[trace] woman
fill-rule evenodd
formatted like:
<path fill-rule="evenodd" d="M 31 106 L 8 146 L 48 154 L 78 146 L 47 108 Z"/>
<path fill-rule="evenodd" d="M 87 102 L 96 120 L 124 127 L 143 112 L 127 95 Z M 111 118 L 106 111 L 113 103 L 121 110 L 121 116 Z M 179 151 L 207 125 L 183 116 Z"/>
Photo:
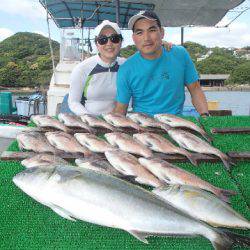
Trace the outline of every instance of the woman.
<path fill-rule="evenodd" d="M 98 115 L 111 112 L 115 108 L 116 85 L 116 77 L 119 67 L 126 59 L 118 57 L 121 48 L 122 38 L 121 31 L 117 24 L 104 19 L 104 21 L 96 27 L 94 31 L 95 35 L 95 42 L 98 52 L 98 54 L 87 59 L 77 65 L 73 71 L 71 77 L 71 82 L 68 101 L 69 107 L 74 114 L 78 115 L 89 114 Z"/>

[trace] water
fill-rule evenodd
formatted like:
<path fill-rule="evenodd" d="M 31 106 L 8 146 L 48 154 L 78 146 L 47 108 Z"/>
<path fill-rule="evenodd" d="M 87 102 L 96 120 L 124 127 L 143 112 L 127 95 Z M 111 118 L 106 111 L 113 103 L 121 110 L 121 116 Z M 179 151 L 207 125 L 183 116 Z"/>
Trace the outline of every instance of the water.
<path fill-rule="evenodd" d="M 219 109 L 224 110 L 232 110 L 232 114 L 235 115 L 250 115 L 250 92 L 234 91 L 205 91 L 205 94 L 208 101 L 218 101 L 219 103 Z M 192 106 L 191 99 L 189 92 L 187 90 L 186 95 L 185 106 Z M 29 93 L 30 94 L 25 94 L 13 95 L 13 99 L 15 100 L 18 96 L 26 96 L 31 94 Z"/>
<path fill-rule="evenodd" d="M 250 92 L 234 91 L 205 91 L 205 94 L 208 101 L 218 101 L 219 103 L 219 109 L 222 110 L 232 110 L 232 115 L 250 115 Z M 189 92 L 186 92 L 186 99 L 184 105 L 185 106 L 192 106 L 191 99 Z"/>

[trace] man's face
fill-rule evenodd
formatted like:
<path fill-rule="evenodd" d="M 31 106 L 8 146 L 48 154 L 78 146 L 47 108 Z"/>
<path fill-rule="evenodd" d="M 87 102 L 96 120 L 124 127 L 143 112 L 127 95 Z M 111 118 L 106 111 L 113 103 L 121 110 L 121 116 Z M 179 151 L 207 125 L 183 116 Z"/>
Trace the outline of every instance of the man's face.
<path fill-rule="evenodd" d="M 112 43 L 109 38 L 108 41 L 106 44 L 100 45 L 97 41 L 96 44 L 97 48 L 99 52 L 100 56 L 103 60 L 104 62 L 111 63 L 116 59 L 120 51 L 121 47 L 121 41 L 118 43 Z M 112 35 L 117 34 L 113 28 L 109 27 L 104 27 L 101 31 L 98 37 L 105 36 L 109 37 Z"/>
<path fill-rule="evenodd" d="M 137 21 L 134 26 L 133 39 L 134 42 L 137 48 L 141 53 L 142 56 L 147 59 L 153 59 L 158 58 L 161 54 L 162 40 L 164 36 L 164 30 L 158 26 L 156 21 L 152 20 L 149 20 L 145 18 L 142 18 Z"/>

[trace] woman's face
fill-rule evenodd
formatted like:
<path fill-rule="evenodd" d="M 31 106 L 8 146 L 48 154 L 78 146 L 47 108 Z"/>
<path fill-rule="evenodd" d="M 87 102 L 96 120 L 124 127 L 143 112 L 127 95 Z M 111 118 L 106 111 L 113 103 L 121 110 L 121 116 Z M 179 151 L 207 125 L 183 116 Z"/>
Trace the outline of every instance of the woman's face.
<path fill-rule="evenodd" d="M 121 48 L 121 43 L 122 43 L 121 39 L 118 43 L 113 43 L 109 38 L 107 42 L 107 43 L 102 45 L 98 43 L 98 40 L 96 43 L 97 48 L 99 52 L 99 54 L 103 61 L 107 63 L 111 63 L 116 60 Z M 101 31 L 98 37 L 109 37 L 113 35 L 117 35 L 116 31 L 112 28 L 110 27 L 104 27 Z"/>

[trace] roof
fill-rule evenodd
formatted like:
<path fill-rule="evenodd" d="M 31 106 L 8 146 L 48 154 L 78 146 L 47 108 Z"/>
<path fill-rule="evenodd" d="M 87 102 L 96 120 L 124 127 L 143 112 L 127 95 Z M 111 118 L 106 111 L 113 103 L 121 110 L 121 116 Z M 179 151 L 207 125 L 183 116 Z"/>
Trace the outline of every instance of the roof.
<path fill-rule="evenodd" d="M 140 10 L 154 10 L 160 18 L 163 26 L 168 27 L 191 26 L 214 26 L 220 21 L 229 10 L 234 8 L 245 1 L 243 0 L 174 0 L 156 0 L 132 1 L 122 0 L 120 3 L 120 10 L 119 23 L 121 28 L 127 28 L 127 24 L 130 17 L 137 13 Z M 93 1 L 89 0 L 88 1 L 78 0 L 39 0 L 40 2 L 49 13 L 58 27 L 63 28 L 92 27 L 96 27 L 101 22 L 106 19 L 115 22 L 116 20 L 116 0 Z"/>
<path fill-rule="evenodd" d="M 200 76 L 200 80 L 224 80 L 228 79 L 230 75 L 228 74 L 201 74 Z"/>

